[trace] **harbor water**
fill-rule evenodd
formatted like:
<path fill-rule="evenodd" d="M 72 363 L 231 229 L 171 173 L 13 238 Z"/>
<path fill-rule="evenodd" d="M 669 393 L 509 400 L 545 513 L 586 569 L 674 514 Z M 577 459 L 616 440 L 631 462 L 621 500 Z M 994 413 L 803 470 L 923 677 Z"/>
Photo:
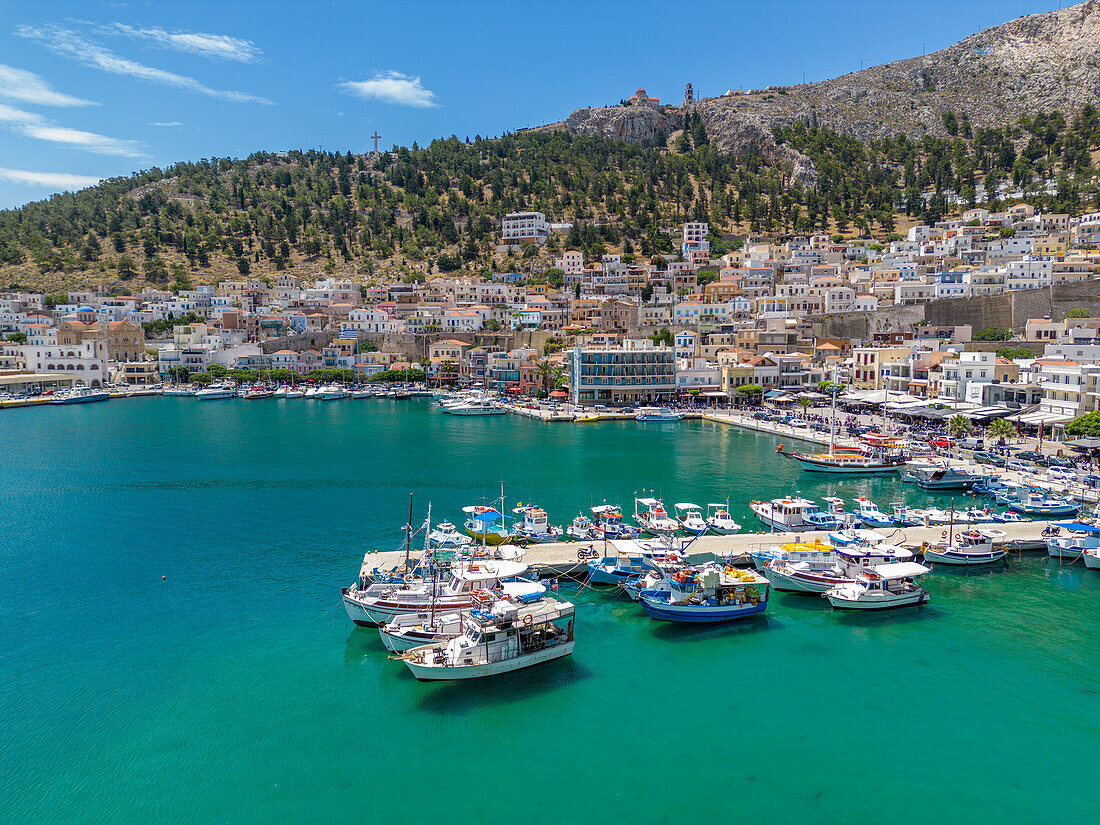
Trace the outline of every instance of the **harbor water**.
<path fill-rule="evenodd" d="M 709 422 L 548 424 L 514 416 L 459 417 L 442 414 L 424 401 L 210 401 L 155 397 L 86 405 L 0 411 L 0 652 L 0 805 L 5 823 L 331 823 L 339 820 L 466 823 L 529 819 L 587 823 L 758 820 L 770 823 L 1080 823 L 1100 821 L 1094 774 L 1100 739 L 1100 573 L 1035 555 L 1012 558 L 1003 570 L 967 575 L 936 570 L 924 580 L 933 600 L 927 607 L 869 615 L 831 611 L 821 598 L 776 593 L 763 617 L 732 625 L 693 628 L 655 622 L 613 592 L 562 584 L 562 594 L 577 602 L 577 647 L 572 658 L 476 683 L 420 684 L 386 655 L 375 630 L 352 628 L 339 603 L 340 587 L 355 579 L 364 551 L 398 547 L 412 491 L 417 526 L 431 501 L 433 522 L 461 520 L 463 505 L 506 499 L 540 504 L 559 525 L 605 500 L 629 510 L 643 488 L 672 503 L 726 501 L 746 529 L 759 529 L 747 502 L 795 492 L 942 507 L 952 500 L 888 478 L 850 479 L 807 474 L 776 454 L 777 438 Z"/>

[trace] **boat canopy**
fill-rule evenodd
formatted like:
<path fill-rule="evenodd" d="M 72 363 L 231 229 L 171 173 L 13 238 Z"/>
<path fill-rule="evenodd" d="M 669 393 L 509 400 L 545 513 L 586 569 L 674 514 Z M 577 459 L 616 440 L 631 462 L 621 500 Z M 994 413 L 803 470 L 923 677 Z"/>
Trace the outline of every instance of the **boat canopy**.
<path fill-rule="evenodd" d="M 646 507 L 653 507 L 659 503 L 657 499 L 653 498 L 636 498 L 635 501 L 640 504 Z"/>
<path fill-rule="evenodd" d="M 520 575 L 528 569 L 527 565 L 519 562 L 504 560 L 491 560 L 487 561 L 472 561 L 454 574 L 461 579 L 471 581 L 480 581 L 512 577 Z"/>
<path fill-rule="evenodd" d="M 518 582 L 506 582 L 502 584 L 503 594 L 509 598 L 521 598 L 543 593 L 547 592 L 547 588 L 540 583 L 536 582 L 516 581 Z"/>
<path fill-rule="evenodd" d="M 701 509 L 698 505 L 691 503 L 677 503 L 674 505 L 677 510 L 699 510 Z"/>
<path fill-rule="evenodd" d="M 641 557 L 647 554 L 647 551 L 636 541 L 628 539 L 610 539 L 606 541 L 618 556 L 633 557 Z"/>
<path fill-rule="evenodd" d="M 495 521 L 504 517 L 501 513 L 493 508 L 479 505 L 462 507 L 463 512 L 470 514 L 474 520 L 481 521 Z"/>
<path fill-rule="evenodd" d="M 897 579 L 914 577 L 922 575 L 930 572 L 930 568 L 918 563 L 910 561 L 879 564 L 873 567 L 874 572 L 884 579 Z"/>
<path fill-rule="evenodd" d="M 620 511 L 621 509 L 618 505 L 606 504 L 598 505 L 591 508 L 591 512 L 597 514 L 601 514 Z"/>

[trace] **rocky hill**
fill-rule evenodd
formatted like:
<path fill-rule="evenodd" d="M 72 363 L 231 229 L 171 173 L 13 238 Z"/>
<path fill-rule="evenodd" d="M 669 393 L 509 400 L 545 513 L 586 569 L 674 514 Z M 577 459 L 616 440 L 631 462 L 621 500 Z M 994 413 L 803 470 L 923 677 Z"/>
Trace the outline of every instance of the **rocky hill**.
<path fill-rule="evenodd" d="M 1058 11 L 1022 17 L 978 33 L 940 51 L 920 57 L 881 65 L 826 81 L 770 90 L 762 93 L 703 99 L 694 103 L 711 139 L 724 151 L 738 153 L 754 148 L 763 151 L 768 160 L 790 160 L 792 177 L 808 183 L 814 180 L 814 169 L 804 157 L 774 143 L 772 128 L 798 122 L 822 127 L 862 140 L 883 138 L 901 133 L 916 141 L 926 134 L 945 135 L 944 113 L 966 114 L 972 128 L 1013 126 L 1021 116 L 1057 110 L 1068 116 L 1086 104 L 1100 104 L 1100 0 L 1090 0 Z M 686 113 L 683 107 L 662 107 L 659 111 L 645 107 L 617 106 L 574 111 L 560 126 L 576 134 L 601 134 L 629 141 L 651 142 L 682 127 Z"/>

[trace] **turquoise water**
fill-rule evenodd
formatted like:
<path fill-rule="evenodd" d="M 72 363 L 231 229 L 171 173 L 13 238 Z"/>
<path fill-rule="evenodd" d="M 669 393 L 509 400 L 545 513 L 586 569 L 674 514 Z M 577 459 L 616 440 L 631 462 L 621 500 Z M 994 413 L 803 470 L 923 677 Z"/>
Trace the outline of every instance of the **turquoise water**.
<path fill-rule="evenodd" d="M 340 586 L 355 578 L 364 549 L 397 547 L 412 490 L 419 522 L 430 498 L 435 520 L 460 518 L 460 506 L 499 496 L 542 504 L 558 524 L 604 499 L 630 507 L 635 490 L 653 489 L 668 501 L 724 501 L 750 526 L 747 501 L 794 491 L 942 505 L 949 500 L 888 479 L 838 482 L 807 475 L 774 454 L 776 439 L 708 423 L 563 425 L 504 416 L 469 419 L 443 415 L 422 401 L 252 402 L 148 398 L 93 405 L 0 411 L 0 502 L 4 514 L 0 564 L 0 815 L 5 823 L 328 823 L 340 820 L 491 822 L 507 815 L 566 822 L 651 822 L 747 818 L 774 823 L 1077 823 L 1100 819 L 1093 774 L 1100 737 L 1100 573 L 1034 556 L 1012 561 L 1006 571 L 970 576 L 936 572 L 926 580 L 933 601 L 926 609 L 857 616 L 827 611 L 821 599 L 778 594 L 761 620 L 709 629 L 650 622 L 635 605 L 601 592 L 566 590 L 578 602 L 578 645 L 572 658 L 478 684 L 423 686 L 387 658 L 374 630 L 352 629 L 338 603 Z"/>

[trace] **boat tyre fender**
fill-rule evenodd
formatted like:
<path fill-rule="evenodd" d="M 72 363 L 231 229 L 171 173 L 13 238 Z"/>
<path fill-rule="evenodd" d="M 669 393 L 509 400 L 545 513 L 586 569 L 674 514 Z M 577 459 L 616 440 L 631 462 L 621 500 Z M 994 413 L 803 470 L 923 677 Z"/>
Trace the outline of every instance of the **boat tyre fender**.
<path fill-rule="evenodd" d="M 948 536 L 948 532 L 949 531 L 945 530 L 941 532 L 941 536 L 942 538 L 946 538 Z"/>
<path fill-rule="evenodd" d="M 523 618 L 522 622 L 524 626 L 530 626 L 533 620 L 532 615 L 528 612 Z"/>

